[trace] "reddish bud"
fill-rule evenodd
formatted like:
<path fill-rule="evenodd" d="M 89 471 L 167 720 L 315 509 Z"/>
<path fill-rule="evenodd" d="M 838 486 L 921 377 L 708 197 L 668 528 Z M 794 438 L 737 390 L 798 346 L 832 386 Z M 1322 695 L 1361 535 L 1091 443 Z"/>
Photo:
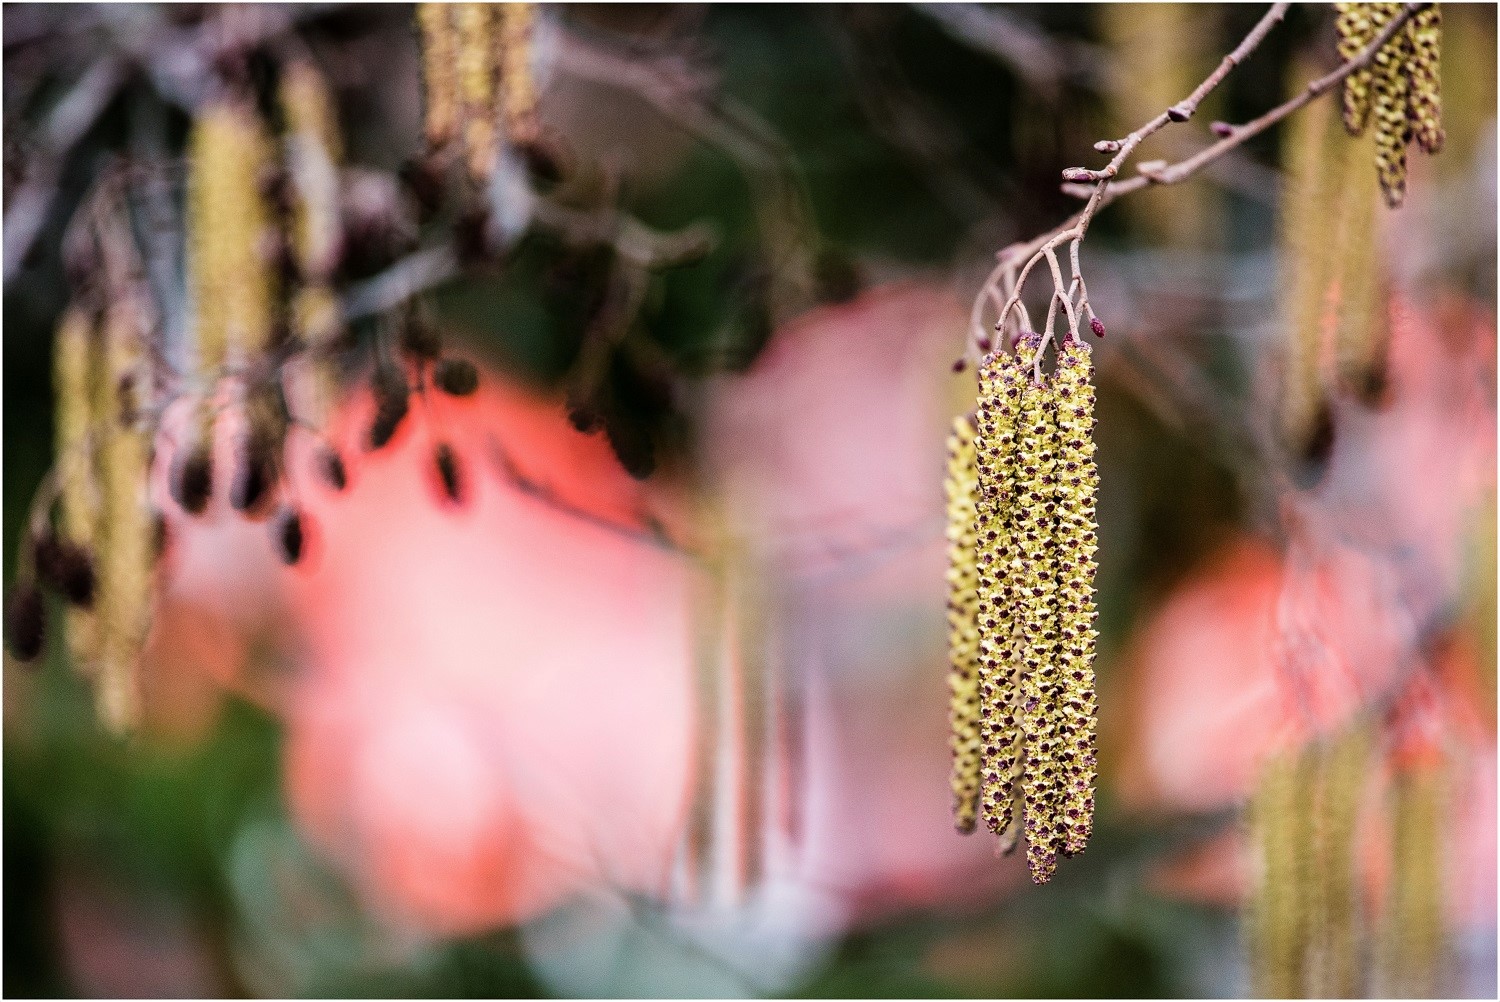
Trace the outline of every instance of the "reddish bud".
<path fill-rule="evenodd" d="M 1092 317 L 1090 321 L 1090 329 L 1095 336 L 1101 339 L 1105 337 L 1105 328 L 1101 320 L 1097 317 Z"/>

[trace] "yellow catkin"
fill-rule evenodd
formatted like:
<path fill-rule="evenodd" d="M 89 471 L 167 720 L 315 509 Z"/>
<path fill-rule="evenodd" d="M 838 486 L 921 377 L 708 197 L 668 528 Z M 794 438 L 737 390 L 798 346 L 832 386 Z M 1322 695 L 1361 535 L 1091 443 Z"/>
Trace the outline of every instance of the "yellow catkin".
<path fill-rule="evenodd" d="M 108 404 L 99 415 L 102 516 L 99 524 L 97 612 L 100 632 L 97 701 L 100 718 L 108 729 L 119 734 L 133 727 L 140 714 L 137 664 L 149 625 L 154 555 L 154 522 L 147 496 L 150 436 L 135 424 L 126 424 L 121 418 L 139 410 L 137 395 L 145 382 L 141 370 L 145 357 L 141 316 L 136 303 L 127 298 L 111 304 L 105 320 L 103 387 L 101 398 Z"/>
<path fill-rule="evenodd" d="M 1065 829 L 1062 851 L 1069 856 L 1083 850 L 1091 833 L 1094 806 L 1096 693 L 1093 663 L 1096 639 L 1093 588 L 1097 543 L 1095 513 L 1097 478 L 1093 439 L 1094 405 L 1091 350 L 1084 342 L 1068 341 L 1060 352 L 1052 383 L 1057 411 L 1054 477 L 1057 577 L 1057 701 L 1059 714 L 1057 759 L 1060 823 Z"/>
<path fill-rule="evenodd" d="M 500 104 L 507 135 L 511 142 L 523 146 L 532 143 L 537 137 L 538 126 L 536 113 L 537 95 L 531 60 L 533 35 L 535 28 L 536 4 L 528 2 L 504 3 L 500 9 Z"/>
<path fill-rule="evenodd" d="M 1321 360 L 1324 337 L 1325 299 L 1338 254 L 1338 242 L 1330 238 L 1326 224 L 1327 205 L 1339 197 L 1340 184 L 1339 169 L 1347 161 L 1346 148 L 1353 145 L 1340 134 L 1331 108 L 1326 102 L 1313 102 L 1290 122 L 1283 158 L 1288 178 L 1279 220 L 1282 351 L 1282 376 L 1278 412 L 1279 439 L 1295 454 L 1302 454 L 1314 434 L 1321 413 L 1327 405 Z M 1299 67 L 1290 78 L 1290 89 L 1302 89 L 1307 69 Z"/>
<path fill-rule="evenodd" d="M 981 736 L 983 749 L 981 809 L 987 828 L 1001 839 L 1000 850 L 1008 852 L 1015 846 L 1020 826 L 1014 824 L 1014 789 L 1021 770 L 1023 733 L 1018 720 L 1019 666 L 1015 653 L 1019 625 L 1014 614 L 1015 582 L 1012 567 L 1016 554 L 1013 524 L 1017 468 L 1016 425 L 1027 377 L 1023 358 L 995 353 L 980 368 L 978 469 L 979 495 L 976 513 L 979 543 Z"/>
<path fill-rule="evenodd" d="M 1339 56 L 1346 61 L 1354 58 L 1372 43 L 1386 23 L 1399 11 L 1399 3 L 1354 3 L 1344 2 L 1335 4 Z M 1348 75 L 1345 79 L 1342 95 L 1343 121 L 1350 134 L 1357 136 L 1362 134 L 1368 122 L 1372 99 L 1372 83 L 1375 71 L 1372 67 L 1367 66 Z"/>
<path fill-rule="evenodd" d="M 188 198 L 189 261 L 200 367 L 209 380 L 227 365 L 240 365 L 260 355 L 269 344 L 272 328 L 274 287 L 269 255 L 270 218 L 261 187 L 269 161 L 268 143 L 256 112 L 249 103 L 231 98 L 214 102 L 201 111 L 190 136 Z"/>
<path fill-rule="evenodd" d="M 1440 79 L 1442 20 L 1440 4 L 1432 4 L 1415 14 L 1408 23 L 1411 49 L 1410 71 L 1411 85 L 1409 116 L 1414 139 L 1425 152 L 1436 155 L 1442 148 L 1445 140 L 1442 118 Z"/>
<path fill-rule="evenodd" d="M 1334 384 L 1344 393 L 1369 402 L 1377 402 L 1384 386 L 1389 334 L 1384 299 L 1379 230 L 1380 186 L 1375 166 L 1358 145 L 1336 136 L 1337 146 L 1328 153 L 1343 162 L 1336 169 L 1339 185 L 1332 195 L 1333 218 L 1328 220 L 1333 253 L 1324 299 L 1320 326 L 1335 329 L 1334 359 L 1335 373 Z"/>
<path fill-rule="evenodd" d="M 291 247 L 303 282 L 318 285 L 330 279 L 337 264 L 342 239 L 338 168 L 342 158 L 342 144 L 333 97 L 321 73 L 312 63 L 298 59 L 283 68 L 278 92 L 285 128 L 285 145 L 292 190 Z"/>
<path fill-rule="evenodd" d="M 1369 764 L 1369 732 L 1358 726 L 1347 731 L 1319 750 L 1317 757 L 1319 771 L 1316 812 L 1316 838 L 1315 903 L 1310 910 L 1312 929 L 1318 947 L 1309 990 L 1314 996 L 1351 998 L 1363 995 L 1359 949 L 1361 929 L 1356 865 L 1356 827 Z"/>
<path fill-rule="evenodd" d="M 60 528 L 64 537 L 94 553 L 96 546 L 100 501 L 91 431 L 99 372 L 101 343 L 92 310 L 71 304 L 61 316 L 54 340 L 54 388 L 56 400 L 56 454 L 58 458 Z M 67 642 L 75 668 L 89 671 L 97 654 L 97 636 L 93 612 L 69 607 L 66 616 Z"/>
<path fill-rule="evenodd" d="M 453 5 L 442 3 L 418 3 L 416 14 L 421 40 L 425 104 L 424 115 L 424 130 L 427 143 L 433 149 L 442 148 L 457 138 L 460 118 L 460 98 L 458 76 L 458 36 L 452 20 Z"/>
<path fill-rule="evenodd" d="M 1421 766 L 1396 777 L 1394 795 L 1394 836 L 1392 878 L 1381 944 L 1382 990 L 1394 997 L 1432 997 L 1437 993 L 1444 946 L 1441 839 L 1443 828 L 1443 773 L 1434 766 Z"/>
<path fill-rule="evenodd" d="M 1407 175 L 1407 149 L 1412 133 L 1409 111 L 1411 95 L 1411 81 L 1407 70 L 1413 54 L 1411 34 L 1402 30 L 1378 51 L 1373 64 L 1371 114 L 1373 125 L 1376 165 L 1382 190 L 1389 205 L 1396 208 L 1404 201 Z"/>
<path fill-rule="evenodd" d="M 978 673 L 979 643 L 979 602 L 975 505 L 978 482 L 975 460 L 975 430 L 970 418 L 965 415 L 956 418 L 949 440 L 947 479 L 948 598 L 951 778 L 955 827 L 961 832 L 971 832 L 975 826 L 980 780 L 979 686 Z"/>
<path fill-rule="evenodd" d="M 1026 745 L 1022 785 L 1028 861 L 1034 882 L 1045 883 L 1055 870 L 1057 852 L 1063 843 L 1059 829 L 1059 672 L 1055 657 L 1058 639 L 1055 534 L 1056 397 L 1046 376 L 1038 383 L 1031 380 L 1024 385 L 1017 421 L 1017 471 L 1014 515 L 1016 559 L 1012 566 L 1016 595 L 1013 611 L 1019 623 L 1020 717 Z"/>
<path fill-rule="evenodd" d="M 495 99 L 497 71 L 495 37 L 496 13 L 491 5 L 483 3 L 459 3 L 455 13 L 458 39 L 457 66 L 464 145 L 470 173 L 481 180 L 489 176 L 494 159 L 496 142 Z"/>
<path fill-rule="evenodd" d="M 1248 812 L 1257 866 L 1247 925 L 1254 992 L 1260 997 L 1277 998 L 1298 997 L 1304 995 L 1308 952 L 1308 891 L 1314 854 L 1310 837 L 1311 793 L 1316 775 L 1308 755 L 1284 752 L 1273 757 L 1264 765 Z"/>

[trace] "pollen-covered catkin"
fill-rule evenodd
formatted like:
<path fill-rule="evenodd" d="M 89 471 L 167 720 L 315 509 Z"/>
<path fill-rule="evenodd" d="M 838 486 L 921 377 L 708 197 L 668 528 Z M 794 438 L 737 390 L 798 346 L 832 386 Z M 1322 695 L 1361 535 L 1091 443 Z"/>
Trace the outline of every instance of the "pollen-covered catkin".
<path fill-rule="evenodd" d="M 1052 382 L 1057 412 L 1054 472 L 1056 509 L 1057 665 L 1060 689 L 1055 696 L 1060 716 L 1055 756 L 1060 787 L 1058 824 L 1064 827 L 1062 850 L 1068 855 L 1083 851 L 1092 830 L 1096 763 L 1095 734 L 1096 697 L 1093 663 L 1095 643 L 1093 586 L 1096 548 L 1095 497 L 1097 482 L 1093 436 L 1094 406 L 1091 349 L 1081 341 L 1069 340 L 1061 349 Z"/>
<path fill-rule="evenodd" d="M 1001 839 L 1002 852 L 1015 846 L 1020 826 L 1014 825 L 1014 784 L 1021 768 L 1022 734 L 1018 718 L 1018 663 L 1014 654 L 1019 629 L 1013 613 L 1015 596 L 1012 566 L 1016 554 L 1013 524 L 1017 474 L 1016 422 L 1023 399 L 1026 365 L 1020 355 L 993 354 L 984 362 L 979 371 L 979 441 L 977 451 L 979 494 L 976 510 L 979 545 L 980 640 L 979 669 L 980 727 L 983 750 L 981 809 L 987 828 Z"/>
<path fill-rule="evenodd" d="M 1440 68 L 1442 23 L 1440 4 L 1434 3 L 1417 12 L 1408 23 L 1410 39 L 1410 87 L 1409 118 L 1415 141 L 1427 154 L 1436 154 L 1442 149 L 1445 139 L 1441 116 Z"/>
<path fill-rule="evenodd" d="M 955 827 L 963 833 L 974 829 L 979 793 L 980 755 L 978 672 L 979 644 L 979 603 L 975 505 L 978 483 L 975 461 L 975 428 L 967 414 L 957 418 L 949 438 L 947 474 L 945 485 L 947 498 L 948 600 L 951 778 Z"/>
<path fill-rule="evenodd" d="M 1335 5 L 1337 12 L 1338 51 L 1341 59 L 1347 61 L 1356 57 L 1373 42 L 1384 26 L 1400 9 L 1399 3 L 1366 3 L 1342 2 Z M 1358 136 L 1362 134 L 1368 121 L 1372 98 L 1372 84 L 1375 73 L 1373 66 L 1367 66 L 1348 75 L 1345 79 L 1342 95 L 1344 124 L 1351 135 Z"/>
<path fill-rule="evenodd" d="M 452 20 L 453 6 L 445 3 L 425 2 L 417 5 L 416 16 L 421 38 L 424 92 L 424 128 L 426 141 L 430 149 L 440 149 L 458 137 L 461 101 L 458 76 L 458 36 Z"/>
<path fill-rule="evenodd" d="M 270 159 L 269 144 L 254 106 L 244 99 L 224 98 L 208 105 L 197 117 L 189 143 L 188 221 L 191 286 L 200 369 L 210 380 L 230 364 L 239 365 L 262 354 L 271 341 L 274 300 L 273 276 L 269 255 L 271 219 L 261 187 Z"/>
<path fill-rule="evenodd" d="M 1308 993 L 1321 997 L 1358 998 L 1365 993 L 1361 985 L 1359 899 L 1357 883 L 1356 829 L 1369 758 L 1369 733 L 1365 727 L 1353 727 L 1318 751 L 1319 776 L 1316 815 L 1316 899 L 1311 909 L 1313 930 L 1318 940 Z"/>
<path fill-rule="evenodd" d="M 1382 189 L 1390 206 L 1397 207 L 1404 201 L 1407 170 L 1407 149 L 1412 133 L 1409 111 L 1412 84 L 1406 69 L 1412 57 L 1412 41 L 1409 32 L 1399 32 L 1377 52 L 1373 64 L 1371 117 L 1373 122 L 1376 163 Z"/>
<path fill-rule="evenodd" d="M 1028 862 L 1034 882 L 1042 883 L 1050 879 L 1062 841 L 1057 830 L 1060 786 L 1058 780 L 1059 692 L 1057 596 L 1056 483 L 1056 398 L 1050 381 L 1046 378 L 1024 382 L 1017 422 L 1017 476 L 1014 514 L 1016 558 L 1013 568 L 1016 596 L 1013 608 L 1019 625 L 1020 715 L 1025 747 L 1022 787 Z"/>
<path fill-rule="evenodd" d="M 342 241 L 340 194 L 338 168 L 342 158 L 342 144 L 333 97 L 321 72 L 310 62 L 299 58 L 284 66 L 279 85 L 279 101 L 285 126 L 284 145 L 292 192 L 291 246 L 300 278 L 308 285 L 329 281 L 337 265 Z"/>

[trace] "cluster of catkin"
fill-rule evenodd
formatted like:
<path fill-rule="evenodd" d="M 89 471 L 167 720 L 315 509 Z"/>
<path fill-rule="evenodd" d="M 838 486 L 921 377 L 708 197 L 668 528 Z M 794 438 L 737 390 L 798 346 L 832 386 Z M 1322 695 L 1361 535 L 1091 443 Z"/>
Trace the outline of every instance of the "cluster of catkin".
<path fill-rule="evenodd" d="M 1082 852 L 1091 833 L 1094 802 L 1096 699 L 1093 666 L 1095 640 L 1093 586 L 1096 547 L 1092 364 L 1089 346 L 1071 338 L 1060 347 L 1054 371 L 1039 376 L 1034 361 L 1042 343 L 1035 335 L 1022 338 L 1014 354 L 992 353 L 979 369 L 980 393 L 976 414 L 958 418 L 951 438 L 947 482 L 952 776 L 955 824 L 962 833 L 972 831 L 980 819 L 1010 852 L 1024 827 L 1032 876 L 1039 884 L 1051 878 L 1058 856 Z"/>
<path fill-rule="evenodd" d="M 1262 997 L 1362 997 L 1373 991 L 1392 997 L 1431 996 L 1438 986 L 1443 950 L 1441 860 L 1442 772 L 1430 765 L 1396 769 L 1384 797 L 1385 811 L 1368 811 L 1380 771 L 1371 727 L 1353 727 L 1320 743 L 1275 754 L 1265 764 L 1248 810 L 1255 869 L 1246 927 L 1254 990 Z M 1390 855 L 1380 863 L 1386 874 L 1384 900 L 1366 900 L 1364 874 L 1371 858 L 1356 849 L 1376 843 L 1365 829 L 1382 821 Z"/>
<path fill-rule="evenodd" d="M 425 135 L 430 150 L 440 151 L 460 142 L 469 173 L 477 180 L 489 178 L 503 140 L 516 147 L 529 147 L 538 137 L 536 89 L 531 62 L 536 5 L 529 3 L 418 3 L 417 22 L 421 38 L 425 95 Z"/>
<path fill-rule="evenodd" d="M 1444 144 L 1440 93 L 1441 7 L 1434 2 L 1415 13 L 1377 53 L 1371 64 L 1346 76 L 1343 93 L 1343 118 L 1350 135 L 1359 136 L 1370 126 L 1374 135 L 1375 161 L 1386 200 L 1393 207 L 1400 205 L 1406 196 L 1407 148 L 1413 140 L 1426 153 L 1437 154 Z M 1340 56 L 1350 60 L 1367 48 L 1402 10 L 1401 3 L 1336 3 Z"/>

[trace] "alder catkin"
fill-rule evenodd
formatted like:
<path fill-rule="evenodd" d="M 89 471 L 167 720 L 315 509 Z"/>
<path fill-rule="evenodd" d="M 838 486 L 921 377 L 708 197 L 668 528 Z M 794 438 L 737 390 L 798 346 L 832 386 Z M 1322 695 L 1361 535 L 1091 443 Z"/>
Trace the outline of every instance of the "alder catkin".
<path fill-rule="evenodd" d="M 1409 22 L 1411 91 L 1409 107 L 1410 123 L 1415 141 L 1428 155 L 1440 152 L 1446 140 L 1442 125 L 1440 75 L 1442 26 L 1440 5 L 1434 3 L 1417 12 Z"/>
<path fill-rule="evenodd" d="M 508 138 L 513 143 L 524 147 L 537 139 L 536 89 L 531 63 L 532 39 L 535 28 L 536 4 L 528 2 L 511 2 L 501 5 L 499 17 L 500 82 L 500 107 Z"/>
<path fill-rule="evenodd" d="M 275 289 L 268 248 L 274 235 L 261 184 L 270 163 L 269 144 L 254 106 L 247 101 L 231 97 L 216 100 L 205 107 L 195 121 L 189 141 L 188 220 L 189 267 L 200 371 L 210 380 L 228 365 L 243 365 L 271 346 Z"/>
<path fill-rule="evenodd" d="M 1097 545 L 1095 511 L 1097 480 L 1093 436 L 1094 408 L 1091 349 L 1081 341 L 1068 340 L 1060 352 L 1053 380 L 1057 412 L 1055 473 L 1058 630 L 1058 664 L 1061 687 L 1057 699 L 1060 716 L 1057 759 L 1061 787 L 1059 824 L 1065 827 L 1063 851 L 1070 856 L 1083 850 L 1092 831 L 1096 761 L 1095 734 L 1096 698 L 1093 661 L 1096 637 L 1093 586 Z"/>
<path fill-rule="evenodd" d="M 91 437 L 102 347 L 93 311 L 75 304 L 66 309 L 59 322 L 54 343 L 54 388 L 56 404 L 56 454 L 58 458 L 60 529 L 65 537 L 89 552 L 96 547 L 100 500 L 94 444 Z M 65 614 L 66 641 L 74 667 L 85 671 L 93 664 L 97 653 L 97 630 L 92 612 L 70 607 Z"/>
<path fill-rule="evenodd" d="M 1425 764 L 1404 770 L 1396 777 L 1394 791 L 1394 837 L 1391 880 L 1383 929 L 1381 955 L 1383 993 L 1392 997 L 1432 997 L 1437 993 L 1444 946 L 1441 840 L 1444 828 L 1443 770 L 1437 765 Z"/>
<path fill-rule="evenodd" d="M 417 5 L 416 16 L 420 34 L 425 104 L 424 111 L 424 130 L 428 147 L 439 150 L 457 138 L 460 118 L 460 102 L 458 71 L 459 38 L 452 19 L 453 4 L 425 2 Z"/>
<path fill-rule="evenodd" d="M 1411 83 L 1407 70 L 1412 54 L 1412 40 L 1409 32 L 1400 31 L 1376 53 L 1373 65 L 1371 114 L 1373 125 L 1376 164 L 1381 186 L 1388 205 L 1398 207 L 1404 201 L 1407 171 L 1407 149 L 1412 135 L 1409 104 L 1411 95 Z"/>
<path fill-rule="evenodd" d="M 100 718 L 111 732 L 121 733 L 133 727 L 139 715 L 138 660 L 149 627 L 156 529 L 146 493 L 151 444 L 147 431 L 115 421 L 102 422 L 100 474 L 103 509 L 100 523 L 98 612 L 100 632 L 97 699 Z M 130 405 L 122 398 L 138 380 L 130 379 L 146 358 L 140 307 L 131 297 L 112 303 L 106 317 L 103 379 L 111 404 L 104 413 L 116 416 Z"/>
<path fill-rule="evenodd" d="M 1015 613 L 1019 624 L 1020 715 L 1025 744 L 1022 786 L 1028 862 L 1034 882 L 1043 884 L 1051 877 L 1063 839 L 1058 831 L 1059 785 L 1059 697 L 1057 581 L 1059 558 L 1056 536 L 1056 398 L 1050 380 L 1044 375 L 1041 381 L 1024 382 L 1017 418 L 1017 471 L 1015 501 Z"/>
<path fill-rule="evenodd" d="M 948 596 L 947 612 L 949 659 L 951 781 L 955 827 L 964 834 L 974 830 L 979 793 L 980 756 L 978 671 L 979 647 L 979 605 L 976 528 L 976 498 L 978 482 L 975 460 L 975 429 L 970 418 L 965 414 L 956 419 L 949 437 L 946 480 L 948 560 L 947 578 Z"/>
<path fill-rule="evenodd" d="M 1399 3 L 1357 3 L 1343 2 L 1335 4 L 1337 13 L 1338 51 L 1340 58 L 1347 61 L 1356 57 L 1374 41 L 1384 26 L 1399 10 Z M 1370 65 L 1346 75 L 1342 93 L 1343 121 L 1348 132 L 1354 136 L 1362 135 L 1367 125 L 1371 104 L 1372 82 L 1375 71 Z"/>
<path fill-rule="evenodd" d="M 983 751 L 982 782 L 982 811 L 987 828 L 1002 839 L 1000 849 L 1007 852 L 1015 846 L 1020 826 L 1014 824 L 1015 790 L 1023 759 L 1023 734 L 1019 719 L 1019 664 L 1015 653 L 1020 630 L 1013 614 L 1015 579 L 1011 569 L 1017 553 L 1014 532 L 1017 474 L 1016 425 L 1029 372 L 1021 353 L 1008 356 L 997 352 L 986 359 L 980 370 L 978 473 L 980 490 L 976 512 L 980 551 L 979 568 L 981 618 L 980 657 L 981 738 Z M 1038 342 L 1032 339 L 1021 350 L 1034 352 Z"/>
<path fill-rule="evenodd" d="M 458 3 L 455 12 L 458 39 L 457 66 L 464 148 L 470 174 L 477 179 L 488 179 L 494 161 L 497 113 L 495 107 L 497 67 L 494 33 L 497 12 L 487 3 Z"/>
<path fill-rule="evenodd" d="M 1316 774 L 1308 756 L 1296 751 L 1277 752 L 1263 767 L 1248 811 L 1252 842 L 1258 861 L 1246 923 L 1255 995 L 1272 998 L 1290 998 L 1304 995 L 1308 947 L 1308 889 L 1314 855 L 1309 820 Z"/>

